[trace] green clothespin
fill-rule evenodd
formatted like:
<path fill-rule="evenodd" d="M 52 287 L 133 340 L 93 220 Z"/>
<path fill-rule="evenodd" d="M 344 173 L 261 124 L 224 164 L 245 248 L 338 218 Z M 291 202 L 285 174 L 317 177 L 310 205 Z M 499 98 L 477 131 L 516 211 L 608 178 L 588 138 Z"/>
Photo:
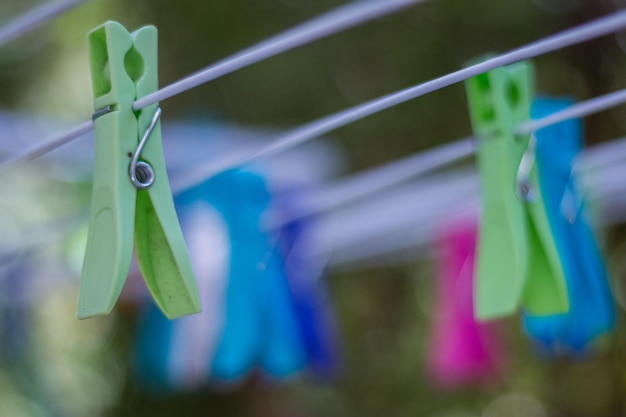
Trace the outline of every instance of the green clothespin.
<path fill-rule="evenodd" d="M 530 314 L 539 315 L 562 313 L 568 310 L 568 299 L 562 264 L 548 222 L 535 166 L 532 162 L 534 141 L 527 135 L 515 135 L 516 126 L 530 119 L 530 104 L 533 93 L 533 73 L 530 63 L 523 62 L 493 70 L 465 81 L 472 124 L 477 143 L 477 160 L 483 204 L 478 246 L 475 294 L 475 314 L 480 319 L 491 319 L 514 313 L 520 305 Z"/>
<path fill-rule="evenodd" d="M 79 292 L 77 317 L 81 319 L 108 314 L 116 302 L 129 272 L 134 242 L 140 268 L 153 298 L 167 317 L 173 318 L 201 311 L 199 296 L 189 257 L 175 210 L 168 180 L 162 146 L 159 118 L 161 109 L 155 104 L 136 112 L 131 108 L 135 100 L 158 89 L 157 61 L 157 29 L 152 26 L 143 27 L 131 34 L 120 23 L 108 22 L 88 33 L 94 95 L 95 151 L 96 151 L 89 232 Z"/>

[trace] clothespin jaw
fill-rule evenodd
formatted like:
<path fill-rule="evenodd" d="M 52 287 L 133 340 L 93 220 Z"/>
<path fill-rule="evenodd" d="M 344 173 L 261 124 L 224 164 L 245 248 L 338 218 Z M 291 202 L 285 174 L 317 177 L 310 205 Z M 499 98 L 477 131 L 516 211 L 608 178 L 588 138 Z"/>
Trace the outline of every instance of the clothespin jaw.
<path fill-rule="evenodd" d="M 158 86 L 157 63 L 157 32 L 155 27 L 144 27 L 131 34 L 120 23 L 108 22 L 88 33 L 89 40 L 95 108 L 94 118 L 96 147 L 90 226 L 78 300 L 78 319 L 108 314 L 112 309 L 124 285 L 130 266 L 134 239 L 140 267 L 149 290 L 165 315 L 171 318 L 200 312 L 200 301 L 190 261 L 175 211 L 164 160 L 156 104 L 144 108 L 136 114 L 132 107 L 134 100 L 157 90 Z M 153 184 L 137 188 L 130 179 L 131 163 L 135 154 L 152 169 Z M 142 151 L 138 144 L 146 131 L 150 132 Z"/>
<path fill-rule="evenodd" d="M 201 312 L 200 299 L 190 259 L 176 212 L 167 173 L 163 150 L 160 124 L 158 120 L 143 150 L 140 158 L 149 163 L 155 173 L 154 182 L 150 187 L 138 191 L 135 224 L 135 247 L 140 268 L 151 294 L 165 315 L 172 318 Z M 155 27 L 149 26 L 132 33 L 136 50 L 140 52 L 145 68 L 152 68 L 152 71 L 145 71 L 136 82 L 137 99 L 158 90 L 158 80 L 157 31 Z M 158 105 L 154 104 L 141 110 L 137 120 L 143 133 L 153 118 Z"/>
<path fill-rule="evenodd" d="M 530 63 L 522 62 L 502 67 L 470 79 L 466 83 L 471 120 L 477 141 L 477 157 L 483 205 L 479 236 L 475 313 L 479 319 L 490 319 L 512 314 L 520 305 L 532 314 L 552 314 L 566 311 L 568 307 L 567 292 L 561 263 L 547 218 L 535 167 L 530 160 L 534 157 L 530 135 L 516 134 L 516 127 L 530 118 L 530 103 L 533 93 L 533 78 Z M 519 174 L 522 169 L 527 170 L 527 179 L 521 184 Z M 527 189 L 524 198 L 517 192 L 520 185 Z"/>

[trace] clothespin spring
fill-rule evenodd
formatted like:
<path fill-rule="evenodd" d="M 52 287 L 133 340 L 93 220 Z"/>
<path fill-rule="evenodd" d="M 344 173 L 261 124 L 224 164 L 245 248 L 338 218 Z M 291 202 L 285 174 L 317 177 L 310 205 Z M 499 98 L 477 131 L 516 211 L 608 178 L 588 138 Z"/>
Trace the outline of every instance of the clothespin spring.
<path fill-rule="evenodd" d="M 161 115 L 161 110 L 159 106 L 157 106 L 153 117 L 137 148 L 133 154 L 129 168 L 129 176 L 132 183 L 137 189 L 144 189 L 148 188 L 154 183 L 155 175 L 152 166 L 146 162 L 139 160 L 140 155 L 147 141 L 159 120 Z M 113 107 L 109 105 L 94 112 L 91 119 L 94 121 L 98 118 L 112 111 Z"/>

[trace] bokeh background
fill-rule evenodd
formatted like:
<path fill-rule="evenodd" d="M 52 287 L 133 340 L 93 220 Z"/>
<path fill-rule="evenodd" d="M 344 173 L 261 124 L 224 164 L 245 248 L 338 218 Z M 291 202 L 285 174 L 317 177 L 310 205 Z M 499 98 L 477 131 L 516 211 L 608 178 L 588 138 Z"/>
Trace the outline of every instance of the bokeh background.
<path fill-rule="evenodd" d="M 273 384 L 253 376 L 236 390 L 203 389 L 194 393 L 156 395 L 140 388 L 130 368 L 137 314 L 134 305 L 122 301 L 111 316 L 79 322 L 75 319 L 76 267 L 61 254 L 76 244 L 71 236 L 59 242 L 38 241 L 38 231 L 27 227 L 52 215 L 67 216 L 70 223 L 77 207 L 88 202 L 89 185 L 44 182 L 36 161 L 26 169 L 0 179 L 0 238 L 4 249 L 17 240 L 36 242 L 34 254 L 4 250 L 0 270 L 3 277 L 34 274 L 49 277 L 48 285 L 29 285 L 29 280 L 3 279 L 2 295 L 3 337 L 0 342 L 0 416 L 299 416 L 566 417 L 609 417 L 626 415 L 626 341 L 621 316 L 616 331 L 604 340 L 598 352 L 585 358 L 549 360 L 538 355 L 523 335 L 518 316 L 502 321 L 508 358 L 505 374 L 485 384 L 451 390 L 438 388 L 426 370 L 426 354 L 433 314 L 433 264 L 423 257 L 389 266 L 330 270 L 326 278 L 339 320 L 344 364 L 340 377 L 328 381 L 302 376 Z M 260 129 L 285 129 L 460 68 L 469 60 L 490 52 L 501 52 L 614 11 L 625 4 L 609 0 L 434 0 L 269 59 L 163 102 L 163 119 L 222 122 Z M 76 123 L 87 119 L 93 111 L 85 33 L 106 20 L 117 20 L 130 29 L 149 23 L 158 26 L 160 85 L 166 85 L 243 48 L 342 4 L 335 0 L 176 1 L 154 0 L 92 0 L 0 49 L 0 107 L 8 112 Z M 463 85 L 455 85 L 333 132 L 325 139 L 341 150 L 347 162 L 342 174 L 356 172 L 471 134 Z M 555 52 L 535 60 L 538 91 L 584 99 L 626 87 L 626 32 Z M 626 234 L 618 225 L 602 232 L 617 302 L 626 273 Z M 619 137 L 626 129 L 623 106 L 585 119 L 587 146 Z M 41 2 L 30 0 L 3 0 L 0 4 L 0 25 Z M 38 265 L 59 263 L 62 257 L 64 267 L 55 273 Z M 10 334 L 27 334 L 26 343 L 11 344 Z M 10 316 L 23 317 L 26 311 L 27 321 L 10 320 Z M 13 140 L 0 132 L 1 141 Z"/>

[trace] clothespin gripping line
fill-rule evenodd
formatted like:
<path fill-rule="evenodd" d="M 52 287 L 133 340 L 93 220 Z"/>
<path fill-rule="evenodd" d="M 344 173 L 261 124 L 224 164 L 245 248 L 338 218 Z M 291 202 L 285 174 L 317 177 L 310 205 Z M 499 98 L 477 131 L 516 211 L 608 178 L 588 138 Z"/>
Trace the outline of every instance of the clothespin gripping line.
<path fill-rule="evenodd" d="M 144 161 L 139 161 L 139 158 L 144 147 L 147 142 L 160 118 L 162 112 L 160 106 L 157 105 L 154 115 L 147 129 L 143 135 L 132 157 L 129 167 L 129 176 L 132 183 L 137 189 L 148 189 L 154 182 L 155 178 L 155 174 L 154 170 L 150 164 Z M 113 106 L 108 105 L 103 108 L 94 112 L 92 119 L 93 122 L 99 117 L 105 115 L 113 110 Z"/>

